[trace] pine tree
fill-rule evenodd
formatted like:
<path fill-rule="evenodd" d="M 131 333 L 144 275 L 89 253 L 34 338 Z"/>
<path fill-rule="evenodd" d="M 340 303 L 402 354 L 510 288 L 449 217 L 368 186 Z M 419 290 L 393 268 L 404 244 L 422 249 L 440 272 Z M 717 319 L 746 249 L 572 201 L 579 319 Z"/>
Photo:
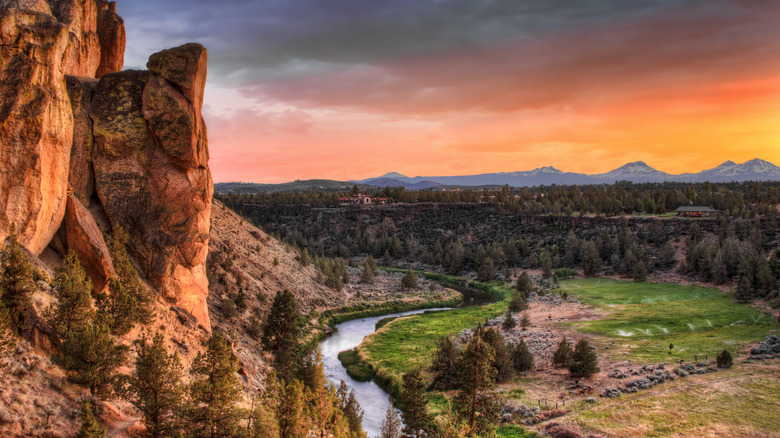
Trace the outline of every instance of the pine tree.
<path fill-rule="evenodd" d="M 528 308 L 528 305 L 526 300 L 520 292 L 515 292 L 511 300 L 508 305 L 508 311 L 514 313 L 522 312 Z"/>
<path fill-rule="evenodd" d="M 401 425 L 402 427 L 401 419 L 398 414 L 392 403 L 392 396 L 389 399 L 389 405 L 386 414 L 381 426 L 381 434 L 380 438 L 401 438 Z"/>
<path fill-rule="evenodd" d="M 137 271 L 132 264 L 127 253 L 127 242 L 129 237 L 122 227 L 117 225 L 114 230 L 109 245 L 109 250 L 121 289 L 116 284 L 113 290 L 109 281 L 110 296 L 116 293 L 123 296 L 114 299 L 109 296 L 109 301 L 116 301 L 108 305 L 112 311 L 111 316 L 116 320 L 112 326 L 112 333 L 119 335 L 126 334 L 135 323 L 148 324 L 154 320 L 153 304 L 154 294 L 140 282 Z"/>
<path fill-rule="evenodd" d="M 715 254 L 713 262 L 711 266 L 711 276 L 713 280 L 716 284 L 725 284 L 728 280 L 728 274 L 726 265 L 724 261 L 722 252 L 719 248 Z"/>
<path fill-rule="evenodd" d="M 516 326 L 516 322 L 513 317 L 512 313 L 508 310 L 507 311 L 505 315 L 505 318 L 502 324 L 502 330 L 506 331 L 510 330 Z"/>
<path fill-rule="evenodd" d="M 477 277 L 479 281 L 486 282 L 490 281 L 494 279 L 496 275 L 496 271 L 492 257 L 485 257 L 480 264 L 477 273 Z"/>
<path fill-rule="evenodd" d="M 277 294 L 269 311 L 263 329 L 262 343 L 264 348 L 274 354 L 274 365 L 280 377 L 286 380 L 290 380 L 297 366 L 300 349 L 298 339 L 300 333 L 298 304 L 294 295 L 286 289 Z"/>
<path fill-rule="evenodd" d="M 243 429 L 239 421 L 243 418 L 242 410 L 235 405 L 241 398 L 241 386 L 237 374 L 238 367 L 237 361 L 233 355 L 230 343 L 218 332 L 213 332 L 209 341 L 205 354 L 199 353 L 193 362 L 191 370 L 192 382 L 189 389 L 191 405 L 187 408 L 187 422 L 190 429 L 188 436 L 216 438 L 241 436 Z"/>
<path fill-rule="evenodd" d="M 81 428 L 75 438 L 103 438 L 106 433 L 106 429 L 101 427 L 98 422 L 93 413 L 90 402 L 88 400 L 82 404 L 82 424 Z"/>
<path fill-rule="evenodd" d="M 447 336 L 442 336 L 437 341 L 437 349 L 434 353 L 430 369 L 429 369 L 433 376 L 432 389 L 441 390 L 447 390 L 455 388 L 458 382 L 458 369 L 459 353 L 451 338 Z"/>
<path fill-rule="evenodd" d="M 733 358 L 730 352 L 724 349 L 722 352 L 717 355 L 716 360 L 717 366 L 720 368 L 729 368 L 733 366 Z"/>
<path fill-rule="evenodd" d="M 564 258 L 565 266 L 572 268 L 576 266 L 579 263 L 581 246 L 581 242 L 576 236 L 574 230 L 570 230 L 567 236 L 565 243 L 565 256 Z"/>
<path fill-rule="evenodd" d="M 92 283 L 87 277 L 80 263 L 76 254 L 73 250 L 69 250 L 63 261 L 62 265 L 56 270 L 54 284 L 58 297 L 58 303 L 50 308 L 50 325 L 56 332 L 60 338 L 65 338 L 73 330 L 80 330 L 90 322 L 93 315 L 91 294 L 92 290 Z"/>
<path fill-rule="evenodd" d="M 586 277 L 592 277 L 597 275 L 601 269 L 601 263 L 597 248 L 594 242 L 590 240 L 584 242 L 582 247 L 583 257 L 582 263 L 583 273 Z"/>
<path fill-rule="evenodd" d="M 367 261 L 363 264 L 363 269 L 361 273 L 361 282 L 367 284 L 373 284 L 375 280 L 374 273 L 372 268 Z"/>
<path fill-rule="evenodd" d="M 551 259 L 549 255 L 545 252 L 543 252 L 540 263 L 542 270 L 542 275 L 545 280 L 551 278 L 553 272 L 552 269 L 553 268 Z"/>
<path fill-rule="evenodd" d="M 492 347 L 482 340 L 483 328 L 478 326 L 463 355 L 460 391 L 455 399 L 455 408 L 460 418 L 468 424 L 470 434 L 477 436 L 492 436 L 492 428 L 498 421 L 500 407 L 494 392 L 496 370 L 492 365 L 494 358 L 494 352 Z"/>
<path fill-rule="evenodd" d="M 18 241 L 14 225 L 12 223 L 5 247 L 0 254 L 0 297 L 7 310 L 13 326 L 18 333 L 22 331 L 26 311 L 32 304 L 32 295 L 35 289 L 32 266 L 26 252 Z"/>
<path fill-rule="evenodd" d="M 599 371 L 597 355 L 595 350 L 587 340 L 583 339 L 576 344 L 570 363 L 568 367 L 572 377 L 589 377 Z"/>
<path fill-rule="evenodd" d="M 647 277 L 647 267 L 645 263 L 641 260 L 637 259 L 634 264 L 632 271 L 632 277 L 634 281 L 639 282 L 645 281 Z"/>
<path fill-rule="evenodd" d="M 108 282 L 108 293 L 102 292 L 96 297 L 97 315 L 98 320 L 110 327 L 111 333 L 118 336 L 122 336 L 128 333 L 133 327 L 137 320 L 136 312 L 139 305 L 136 295 L 127 289 L 122 281 L 118 278 L 110 278 Z"/>
<path fill-rule="evenodd" d="M 366 264 L 370 267 L 373 274 L 376 275 L 378 272 L 377 264 L 375 259 L 374 258 L 371 254 L 368 254 L 366 260 Z"/>
<path fill-rule="evenodd" d="M 54 356 L 53 361 L 66 370 L 68 381 L 88 387 L 92 395 L 104 398 L 111 396 L 113 392 L 113 387 L 117 377 L 117 368 L 124 362 L 127 352 L 127 346 L 116 344 L 110 334 L 110 329 L 104 324 L 91 324 L 78 331 L 71 331 L 66 339 L 62 342 L 59 355 Z"/>
<path fill-rule="evenodd" d="M 503 337 L 498 331 L 491 328 L 487 328 L 482 331 L 483 341 L 493 348 L 494 355 L 492 365 L 496 371 L 495 376 L 497 382 L 505 382 L 514 376 L 514 369 L 511 356 Z"/>
<path fill-rule="evenodd" d="M 416 288 L 418 283 L 417 275 L 410 269 L 406 273 L 403 277 L 401 281 L 401 285 L 402 289 L 409 289 Z"/>
<path fill-rule="evenodd" d="M 365 437 L 362 427 L 363 411 L 356 399 L 353 391 L 349 390 L 345 382 L 342 380 L 337 393 L 340 404 L 340 408 L 344 415 L 347 421 L 350 436 L 361 437 Z"/>
<path fill-rule="evenodd" d="M 531 323 L 530 317 L 528 313 L 529 312 L 524 312 L 521 318 L 520 324 L 523 331 L 527 330 L 530 327 Z"/>
<path fill-rule="evenodd" d="M 565 336 L 564 336 L 555 352 L 554 353 L 552 362 L 554 366 L 562 367 L 566 367 L 570 364 L 573 353 L 571 346 L 569 342 Z"/>
<path fill-rule="evenodd" d="M 253 438 L 280 438 L 279 431 L 279 423 L 272 409 L 266 404 L 265 400 L 261 400 L 255 407 L 252 417 L 251 432 L 250 436 Z"/>
<path fill-rule="evenodd" d="M 516 290 L 520 292 L 524 296 L 522 297 L 527 297 L 532 292 L 533 288 L 532 280 L 526 271 L 523 271 L 518 278 L 516 285 Z"/>
<path fill-rule="evenodd" d="M 282 394 L 278 410 L 279 438 L 306 438 L 308 434 L 308 429 L 305 400 L 304 395 L 304 385 L 299 381 L 294 379 L 286 385 Z"/>
<path fill-rule="evenodd" d="M 403 385 L 399 397 L 399 401 L 403 409 L 401 415 L 404 423 L 403 432 L 405 435 L 413 438 L 423 438 L 427 437 L 429 432 L 428 425 L 431 419 L 427 412 L 427 398 L 425 395 L 425 383 L 419 369 L 403 374 Z"/>
<path fill-rule="evenodd" d="M 137 353 L 134 372 L 128 379 L 127 400 L 143 413 L 146 430 L 145 435 L 153 438 L 168 437 L 175 437 L 178 428 L 176 416 L 183 400 L 184 389 L 181 382 L 182 376 L 182 366 L 177 354 L 169 355 L 164 344 L 164 339 L 162 333 L 158 332 L 150 343 L 145 334 L 135 342 Z"/>
<path fill-rule="evenodd" d="M 522 338 L 517 346 L 512 349 L 511 354 L 513 364 L 516 371 L 521 372 L 526 372 L 532 370 L 534 367 L 534 359 L 523 339 Z"/>
<path fill-rule="evenodd" d="M 777 288 L 777 281 L 775 278 L 769 265 L 765 263 L 759 270 L 758 275 L 759 283 L 765 296 Z"/>

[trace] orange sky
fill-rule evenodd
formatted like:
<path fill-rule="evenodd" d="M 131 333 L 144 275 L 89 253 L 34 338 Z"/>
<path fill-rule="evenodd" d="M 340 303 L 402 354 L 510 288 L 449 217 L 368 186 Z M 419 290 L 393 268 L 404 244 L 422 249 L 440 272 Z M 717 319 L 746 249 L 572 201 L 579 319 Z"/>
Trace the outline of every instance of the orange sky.
<path fill-rule="evenodd" d="M 210 135 L 211 167 L 215 181 L 284 182 L 299 179 L 362 179 L 395 171 L 411 176 L 452 175 L 524 170 L 551 165 L 570 172 L 604 173 L 630 161 L 642 160 L 656 169 L 671 173 L 697 172 L 730 160 L 740 163 L 757 157 L 780 165 L 780 25 L 780 2 L 748 1 L 690 2 L 624 20 L 562 29 L 533 36 L 432 51 L 363 62 L 354 61 L 318 72 L 246 81 L 233 87 L 218 83 L 208 85 L 205 112 Z"/>

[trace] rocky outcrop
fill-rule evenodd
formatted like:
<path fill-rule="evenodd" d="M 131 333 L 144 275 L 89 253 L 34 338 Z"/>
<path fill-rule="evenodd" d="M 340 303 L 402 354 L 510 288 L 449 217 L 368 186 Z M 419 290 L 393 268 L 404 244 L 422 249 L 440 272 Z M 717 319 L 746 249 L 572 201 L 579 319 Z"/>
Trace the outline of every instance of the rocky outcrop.
<path fill-rule="evenodd" d="M 116 3 L 103 0 L 0 0 L 0 90 L 3 94 L 0 110 L 0 241 L 7 236 L 11 223 L 15 223 L 20 242 L 37 256 L 48 244 L 62 254 L 69 249 L 75 250 L 98 291 L 103 289 L 108 278 L 115 274 L 102 235 L 89 211 L 105 213 L 112 226 L 122 226 L 130 235 L 129 248 L 143 272 L 169 302 L 192 313 L 205 328 L 210 329 L 207 304 L 208 284 L 205 268 L 209 236 L 212 182 L 208 166 L 207 132 L 201 114 L 206 76 L 207 52 L 200 44 L 190 44 L 151 55 L 147 71 L 121 71 L 125 44 L 124 22 L 116 13 Z"/>
<path fill-rule="evenodd" d="M 0 92 L 3 97 L 0 103 L 0 241 L 5 239 L 12 223 L 16 224 L 20 242 L 36 255 L 45 248 L 59 227 L 65 208 L 69 158 L 72 141 L 73 122 L 69 100 L 64 85 L 64 77 L 60 67 L 63 56 L 68 47 L 69 37 L 67 27 L 43 11 L 46 7 L 45 2 L 15 1 L 3 2 L 4 6 L 23 6 L 32 8 L 27 10 L 8 8 L 0 11 Z"/>
<path fill-rule="evenodd" d="M 100 62 L 97 70 L 94 76 L 99 78 L 107 74 L 121 71 L 124 61 L 124 54 L 126 42 L 126 34 L 123 20 L 116 12 L 116 2 L 109 2 L 105 0 L 96 0 L 98 11 L 97 32 L 101 50 L 100 53 Z"/>
<path fill-rule="evenodd" d="M 114 269 L 110 254 L 101 232 L 93 217 L 84 205 L 73 195 L 69 195 L 63 227 L 64 240 L 67 248 L 75 251 L 88 276 L 92 281 L 94 293 L 99 293 L 105 289 L 108 279 L 117 275 Z"/>
<path fill-rule="evenodd" d="M 209 170 L 206 131 L 201 115 L 201 106 L 206 73 L 206 49 L 199 45 L 191 44 L 152 55 L 149 65 L 151 71 L 126 71 L 104 76 L 97 85 L 90 113 L 93 122 L 95 145 L 93 154 L 97 194 L 111 222 L 122 226 L 131 234 L 130 249 L 151 281 L 158 286 L 163 297 L 192 313 L 205 328 L 210 327 L 206 302 L 208 287 L 205 264 L 208 247 L 211 201 L 213 186 Z"/>

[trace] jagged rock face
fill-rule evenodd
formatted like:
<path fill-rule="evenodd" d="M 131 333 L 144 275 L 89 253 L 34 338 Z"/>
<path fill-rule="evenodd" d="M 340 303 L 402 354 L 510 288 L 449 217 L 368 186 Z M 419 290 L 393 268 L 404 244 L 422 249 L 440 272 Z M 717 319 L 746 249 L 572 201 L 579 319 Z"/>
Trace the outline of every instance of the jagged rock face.
<path fill-rule="evenodd" d="M 126 34 L 123 20 L 116 12 L 116 2 L 109 2 L 105 0 L 96 0 L 98 11 L 97 32 L 101 50 L 100 53 L 100 62 L 97 70 L 94 76 L 99 78 L 107 74 L 121 71 L 123 66 L 126 41 Z"/>
<path fill-rule="evenodd" d="M 99 293 L 105 289 L 109 278 L 117 276 L 106 244 L 99 228 L 93 217 L 84 205 L 73 195 L 69 195 L 62 229 L 67 248 L 75 251 L 85 271 L 91 280 L 94 292 Z"/>
<path fill-rule="evenodd" d="M 66 76 L 67 91 L 70 101 L 73 118 L 73 139 L 70 157 L 70 164 L 68 182 L 76 197 L 85 205 L 89 205 L 90 199 L 94 192 L 94 173 L 92 167 L 92 150 L 93 146 L 92 123 L 89 114 L 93 93 L 98 81 L 96 79 L 74 76 Z"/>
<path fill-rule="evenodd" d="M 0 242 L 6 238 L 11 222 L 16 224 L 20 242 L 34 254 L 40 254 L 57 230 L 65 212 L 69 157 L 72 141 L 72 114 L 60 67 L 69 39 L 67 27 L 55 20 L 53 16 L 43 13 L 45 2 L 15 1 L 3 2 L 3 6 L 21 6 L 33 8 L 28 10 L 8 8 L 0 11 L 0 125 Z"/>
<path fill-rule="evenodd" d="M 192 313 L 205 328 L 210 329 L 206 299 L 208 292 L 205 264 L 208 247 L 211 201 L 213 186 L 209 169 L 206 133 L 200 110 L 206 73 L 206 49 L 198 45 L 187 45 L 153 55 L 151 59 L 163 60 L 158 64 L 150 60 L 150 71 L 126 71 L 105 76 L 98 82 L 90 112 L 95 137 L 94 162 L 97 193 L 111 222 L 123 226 L 131 235 L 130 248 L 151 281 L 158 286 L 163 297 Z"/>

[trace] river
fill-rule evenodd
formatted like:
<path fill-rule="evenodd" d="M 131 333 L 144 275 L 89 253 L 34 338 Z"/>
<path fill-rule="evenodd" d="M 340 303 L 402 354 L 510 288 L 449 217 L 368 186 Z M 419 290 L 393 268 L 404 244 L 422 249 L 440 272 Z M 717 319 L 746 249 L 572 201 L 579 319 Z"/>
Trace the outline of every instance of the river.
<path fill-rule="evenodd" d="M 384 419 L 389 405 L 388 394 L 373 381 L 365 382 L 358 382 L 350 377 L 337 357 L 339 352 L 352 349 L 358 346 L 366 336 L 374 333 L 376 324 L 379 320 L 389 317 L 419 314 L 431 310 L 449 310 L 447 309 L 424 309 L 391 314 L 348 321 L 336 326 L 336 331 L 320 343 L 320 347 L 323 360 L 324 370 L 326 377 L 337 386 L 343 379 L 354 392 L 357 400 L 364 411 L 363 426 L 369 438 L 379 437 L 381 433 L 381 424 Z M 454 287 L 448 284 L 447 287 L 454 288 L 464 295 L 463 306 L 486 304 L 495 300 L 485 293 L 464 287 Z"/>
<path fill-rule="evenodd" d="M 320 343 L 325 375 L 332 382 L 338 386 L 343 379 L 354 392 L 357 400 L 364 411 L 363 426 L 369 438 L 379 437 L 381 433 L 381 424 L 384 419 L 389 403 L 388 399 L 389 395 L 373 381 L 365 382 L 358 382 L 349 376 L 337 357 L 339 352 L 352 349 L 358 346 L 366 336 L 374 333 L 376 324 L 379 320 L 389 317 L 410 315 L 423 313 L 427 310 L 444 310 L 442 309 L 424 309 L 418 310 L 353 320 L 345 322 L 336 326 L 337 331 Z"/>

